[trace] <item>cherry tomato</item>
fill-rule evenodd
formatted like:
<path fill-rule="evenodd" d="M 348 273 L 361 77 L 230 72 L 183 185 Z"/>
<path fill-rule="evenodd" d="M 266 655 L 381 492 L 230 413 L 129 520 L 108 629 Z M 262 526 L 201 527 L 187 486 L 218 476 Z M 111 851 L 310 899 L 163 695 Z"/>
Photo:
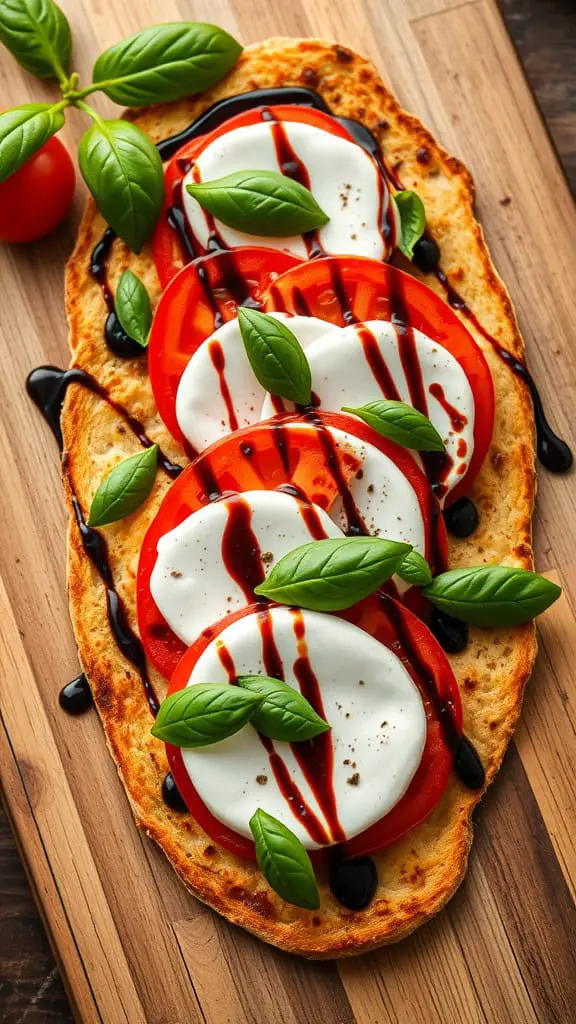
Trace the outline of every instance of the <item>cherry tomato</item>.
<path fill-rule="evenodd" d="M 158 222 L 153 238 L 153 255 L 161 284 L 164 288 L 189 259 L 188 253 L 183 253 L 178 235 L 170 225 L 169 212 L 172 207 L 179 207 L 182 181 L 188 169 L 201 152 L 217 138 L 235 129 L 258 123 L 262 120 L 261 108 L 255 108 L 231 118 L 212 131 L 183 146 L 168 163 L 165 170 L 165 199 L 163 212 Z M 305 107 L 294 105 L 281 105 L 268 108 L 275 121 L 303 122 L 322 129 L 343 138 L 352 139 L 351 135 L 328 114 Z M 204 255 L 206 251 L 199 249 L 197 255 Z"/>
<path fill-rule="evenodd" d="M 474 424 L 474 451 L 467 470 L 459 484 L 450 491 L 448 505 L 467 492 L 484 461 L 491 442 L 494 419 L 494 394 L 491 373 L 481 350 L 450 306 L 425 284 L 391 265 L 361 257 L 336 256 L 323 258 L 300 264 L 279 277 L 270 285 L 266 298 L 266 309 L 309 315 L 343 326 L 354 321 L 397 319 L 422 332 L 449 351 L 460 364 L 467 377 L 473 394 L 476 412 Z"/>
<path fill-rule="evenodd" d="M 166 679 L 170 677 L 186 648 L 182 641 L 172 632 L 153 600 L 150 589 L 150 578 L 156 561 L 158 540 L 195 511 L 222 494 L 252 490 L 271 490 L 290 482 L 310 501 L 328 511 L 340 492 L 341 484 L 336 473 L 329 463 L 321 432 L 313 422 L 307 423 L 295 415 L 286 414 L 235 432 L 212 445 L 184 470 L 169 490 L 145 536 L 140 555 L 137 584 L 137 606 L 139 629 L 147 656 Z M 432 564 L 446 559 L 446 536 L 442 518 L 434 515 L 435 506 L 426 477 L 407 450 L 380 436 L 359 420 L 341 414 L 317 413 L 320 424 L 347 432 L 377 448 L 397 465 L 415 491 L 420 506 L 425 529 L 427 559 Z M 359 470 L 358 460 L 351 454 L 337 450 L 336 455 L 343 478 L 347 483 Z M 242 457 L 242 450 L 250 448 L 250 458 Z M 291 425 L 298 427 L 296 436 L 290 432 Z"/>
<path fill-rule="evenodd" d="M 388 814 L 345 844 L 346 856 L 358 856 L 372 854 L 396 841 L 426 818 L 438 803 L 447 785 L 453 761 L 453 755 L 444 734 L 440 718 L 449 714 L 454 735 L 459 736 L 462 730 L 462 712 L 458 686 L 446 656 L 433 636 L 414 614 L 393 599 L 373 595 L 340 615 L 370 634 L 394 652 L 400 659 L 420 690 L 427 718 L 427 736 L 421 762 L 404 796 Z M 192 816 L 211 839 L 235 855 L 254 860 L 255 855 L 252 841 L 230 829 L 215 818 L 201 799 L 184 765 L 181 749 L 167 743 L 166 748 L 171 771 Z M 174 672 L 168 693 L 175 692 L 185 687 L 197 662 L 210 643 L 233 622 L 255 612 L 259 605 L 251 605 L 225 618 L 200 637 L 187 651 Z M 312 861 L 318 866 L 326 859 L 326 849 L 311 852 Z"/>
<path fill-rule="evenodd" d="M 204 257 L 183 268 L 172 281 L 162 296 L 155 314 L 149 345 L 149 370 L 151 383 L 159 413 L 173 436 L 186 448 L 186 443 L 179 426 L 175 409 L 178 384 L 191 356 L 202 342 L 220 325 L 236 316 L 237 306 L 248 298 L 257 300 L 276 277 L 300 262 L 298 258 L 287 253 L 258 247 L 245 247 Z"/>
<path fill-rule="evenodd" d="M 26 242 L 40 238 L 52 231 L 66 216 L 73 200 L 75 183 L 74 167 L 67 150 L 57 137 L 53 137 L 18 170 L 0 183 L 0 242 Z"/>

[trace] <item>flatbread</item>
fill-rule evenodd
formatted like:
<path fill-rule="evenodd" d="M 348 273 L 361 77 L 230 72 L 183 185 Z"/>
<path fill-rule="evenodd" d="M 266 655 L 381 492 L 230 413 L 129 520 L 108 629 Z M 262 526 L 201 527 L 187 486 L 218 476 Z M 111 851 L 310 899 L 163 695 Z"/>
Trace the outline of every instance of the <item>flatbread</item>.
<path fill-rule="evenodd" d="M 439 805 L 426 821 L 393 846 L 375 856 L 379 881 L 376 896 L 368 910 L 351 913 L 336 901 L 321 878 L 321 908 L 313 914 L 286 904 L 271 891 L 258 868 L 217 847 L 188 815 L 172 811 L 163 803 L 160 786 L 168 768 L 163 745 L 150 736 L 151 719 L 138 674 L 120 653 L 109 628 L 102 581 L 83 552 L 76 523 L 70 515 L 68 575 L 70 606 L 81 662 L 91 684 L 108 743 L 126 789 L 138 826 L 159 844 L 190 891 L 228 919 L 281 948 L 310 957 L 333 957 L 359 953 L 406 936 L 445 904 L 464 876 L 472 836 L 471 815 L 480 795 L 466 790 L 454 774 Z M 236 68 L 221 84 L 201 96 L 126 114 L 157 141 L 180 131 L 216 100 L 254 88 L 300 85 L 316 89 L 336 114 L 360 120 L 377 136 L 388 164 L 396 167 L 405 188 L 415 188 L 424 200 L 429 228 L 442 249 L 442 266 L 480 322 L 505 348 L 522 357 L 524 348 L 508 293 L 493 267 L 473 211 L 474 187 L 466 167 L 440 147 L 418 120 L 401 109 L 370 63 L 343 47 L 317 40 L 273 39 L 246 49 Z M 532 568 L 531 523 L 535 491 L 533 414 L 528 391 L 478 334 L 492 372 L 496 395 L 496 421 L 491 450 L 470 494 L 480 510 L 480 528 L 467 540 L 450 539 L 451 566 L 494 563 Z M 530 624 L 512 629 L 471 629 L 467 650 L 450 658 L 461 689 L 465 730 L 480 754 L 490 782 L 496 774 L 520 712 L 523 690 L 536 654 L 535 628 Z M 67 272 L 67 307 L 73 363 L 87 370 L 138 419 L 169 456 L 184 463 L 184 455 L 162 425 L 152 396 L 145 359 L 125 361 L 114 357 L 104 344 L 103 327 L 106 311 L 100 289 L 89 273 L 89 254 L 107 226 L 89 199 Z M 65 443 L 64 478 L 69 501 L 71 482 L 84 510 L 88 510 L 98 483 L 116 462 L 139 449 L 136 440 L 109 406 L 85 388 L 70 387 L 61 418 Z M 114 580 L 136 630 L 135 584 L 140 544 L 171 481 L 160 471 L 152 495 L 134 515 L 105 529 Z M 161 293 L 149 247 L 136 257 L 117 241 L 108 264 L 111 287 L 129 265 L 144 281 L 155 303 Z M 151 678 L 161 698 L 167 685 L 151 667 Z M 437 281 L 429 276 L 427 283 L 438 290 Z"/>

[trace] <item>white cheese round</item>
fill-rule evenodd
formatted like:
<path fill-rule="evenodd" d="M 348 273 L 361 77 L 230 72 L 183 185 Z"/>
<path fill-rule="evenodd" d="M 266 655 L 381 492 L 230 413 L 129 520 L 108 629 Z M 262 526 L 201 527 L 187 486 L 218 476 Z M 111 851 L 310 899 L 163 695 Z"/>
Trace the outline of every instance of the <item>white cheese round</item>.
<path fill-rule="evenodd" d="M 444 441 L 453 464 L 444 482 L 449 491 L 461 481 L 474 451 L 474 396 L 467 377 L 459 363 L 446 349 L 415 328 L 413 335 L 428 407 L 428 416 Z M 332 328 L 309 346 L 306 352 L 312 374 L 312 388 L 323 409 L 338 412 L 343 406 L 358 407 L 389 395 L 383 395 L 365 354 L 360 335 L 354 326 L 343 328 Z M 371 333 L 402 400 L 412 405 L 408 380 L 400 358 L 399 340 L 393 324 L 383 321 L 369 321 L 364 325 Z M 448 407 L 457 411 L 467 422 L 460 431 L 454 429 Z M 275 412 L 271 397 L 267 395 L 262 408 L 261 418 L 266 419 Z M 279 401 L 285 409 L 293 409 L 292 403 Z"/>
<path fill-rule="evenodd" d="M 238 326 L 238 319 L 234 318 L 226 323 L 200 345 L 191 358 L 179 382 L 176 400 L 176 415 L 180 429 L 197 453 L 235 429 L 244 427 L 259 421 L 262 406 L 266 393 L 257 380 L 250 365 Z M 312 317 L 298 316 L 289 317 L 281 313 L 271 313 L 275 318 L 286 322 L 305 350 L 330 327 L 328 323 Z"/>
<path fill-rule="evenodd" d="M 309 663 L 318 681 L 325 719 L 332 725 L 330 736 L 333 753 L 332 781 L 338 820 L 346 838 L 351 839 L 387 814 L 403 796 L 420 763 L 426 739 L 426 716 L 419 691 L 397 656 L 358 627 L 334 616 L 304 610 L 301 614 Z M 268 754 L 252 725 L 247 726 L 230 738 L 210 747 L 182 750 L 183 763 L 198 794 L 215 817 L 237 833 L 250 838 L 249 820 L 258 807 L 282 821 L 309 849 L 318 847 L 278 787 Z M 194 667 L 188 685 L 228 681 L 217 648 L 223 644 L 238 674 L 266 674 L 257 613 L 252 613 L 229 625 L 210 643 Z M 286 683 L 299 688 L 292 666 L 303 651 L 296 641 L 294 610 L 276 607 L 268 610 L 274 641 L 283 664 Z M 329 818 L 305 777 L 290 744 L 276 741 L 273 745 L 306 802 L 333 842 Z"/>
<path fill-rule="evenodd" d="M 223 541 L 232 506 L 240 499 L 248 510 L 251 529 L 259 545 L 261 562 L 264 575 L 284 555 L 293 549 L 314 539 L 302 515 L 303 504 L 296 498 L 279 491 L 249 491 L 237 497 L 212 503 L 193 513 L 174 529 L 160 538 L 157 549 L 158 555 L 150 580 L 151 595 L 170 627 L 184 643 L 191 644 L 204 629 L 247 604 L 246 594 L 229 573 L 223 559 Z M 341 532 L 324 510 L 313 506 L 321 526 L 328 537 L 341 536 Z"/>
<path fill-rule="evenodd" d="M 311 191 L 322 209 L 331 219 L 318 232 L 321 247 L 328 253 L 359 255 L 381 260 L 388 256 L 387 246 L 382 236 L 379 221 L 380 195 L 379 173 L 372 158 L 357 144 L 309 124 L 285 121 L 281 123 L 292 150 L 307 169 Z M 238 171 L 247 170 L 279 171 L 280 167 L 274 143 L 271 121 L 262 121 L 255 124 L 234 129 L 213 140 L 195 160 L 196 176 L 192 170 L 184 177 L 182 193 L 185 213 L 191 232 L 205 248 L 210 232 L 209 223 L 200 205 L 186 190 L 186 185 L 198 180 L 210 181 Z M 301 236 L 283 238 L 249 235 L 235 230 L 216 220 L 216 228 L 227 247 L 256 245 L 289 251 L 305 259 L 308 251 Z"/>

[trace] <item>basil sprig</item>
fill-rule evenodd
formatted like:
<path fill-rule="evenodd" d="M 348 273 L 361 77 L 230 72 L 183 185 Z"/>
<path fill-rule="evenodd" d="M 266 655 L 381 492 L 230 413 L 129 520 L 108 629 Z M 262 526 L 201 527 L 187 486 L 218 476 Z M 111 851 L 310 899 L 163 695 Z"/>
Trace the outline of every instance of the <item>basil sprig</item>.
<path fill-rule="evenodd" d="M 302 405 L 309 405 L 311 398 L 311 372 L 307 358 L 298 339 L 285 324 L 273 317 L 250 308 L 238 307 L 238 324 L 247 355 L 255 375 L 262 386 L 272 394 Z"/>
<path fill-rule="evenodd" d="M 202 23 L 172 22 L 149 27 L 113 45 L 98 58 L 93 68 L 93 82 L 118 104 L 134 106 L 160 102 L 168 102 L 208 89 L 226 75 L 236 63 L 243 48 L 233 37 L 217 26 Z"/>
<path fill-rule="evenodd" d="M 320 906 L 320 896 L 317 882 L 310 858 L 301 841 L 280 821 L 259 808 L 254 814 L 249 823 L 254 839 L 258 865 L 272 889 L 286 902 L 305 909 L 314 910 Z"/>
<path fill-rule="evenodd" d="M 0 114 L 0 182 L 15 172 L 65 124 L 63 109 L 64 104 L 35 103 L 13 108 Z"/>
<path fill-rule="evenodd" d="M 149 295 L 145 285 L 130 269 L 124 271 L 119 280 L 115 296 L 115 308 L 117 316 L 124 331 L 134 340 L 144 348 L 148 345 L 150 331 L 152 320 L 152 313 Z"/>
<path fill-rule="evenodd" d="M 376 590 L 382 583 L 393 575 L 411 549 L 409 544 L 372 537 L 343 537 L 313 541 L 297 548 L 282 557 L 264 581 L 255 590 L 255 594 L 267 597 L 281 604 L 295 605 L 317 611 L 335 611 L 347 608 Z"/>
<path fill-rule="evenodd" d="M 21 66 L 40 79 L 56 78 L 64 84 L 68 71 L 72 47 L 72 39 L 68 22 L 62 10 L 51 0 L 3 0 L 0 4 L 0 40 L 12 54 Z"/>
<path fill-rule="evenodd" d="M 246 170 L 231 173 L 219 179 L 187 185 L 187 191 L 210 213 L 227 226 L 247 234 L 268 237 L 281 237 L 297 235 L 320 227 L 329 221 L 329 217 L 323 212 L 311 192 L 298 182 L 275 171 Z"/>
<path fill-rule="evenodd" d="M 398 247 L 408 259 L 412 260 L 415 243 L 423 236 L 426 224 L 425 209 L 421 199 L 415 191 L 405 190 L 394 195 L 393 199 L 399 212 L 401 225 L 401 238 L 398 242 Z"/>
<path fill-rule="evenodd" d="M 57 77 L 63 98 L 55 104 L 28 104 L 0 114 L 0 182 L 15 172 L 64 125 L 64 108 L 74 106 L 89 116 L 94 123 L 80 142 L 79 167 L 101 213 L 119 237 L 133 250 L 139 251 L 155 224 L 162 207 L 164 183 L 161 160 L 150 138 L 130 121 L 104 120 L 83 100 L 99 89 L 118 102 L 131 106 L 174 100 L 211 87 L 232 69 L 241 52 L 241 45 L 219 27 L 200 23 L 178 22 L 149 27 L 110 47 L 95 63 L 92 85 L 79 89 L 77 73 L 69 74 L 72 40 L 67 18 L 53 0 L 0 0 L 0 40 L 26 69 L 40 78 Z"/>
<path fill-rule="evenodd" d="M 469 624 L 486 627 L 519 625 L 528 621 L 545 611 L 561 595 L 561 588 L 541 575 L 523 569 L 496 565 L 483 566 L 453 569 L 439 575 L 422 591 L 429 601 L 442 611 Z"/>
<path fill-rule="evenodd" d="M 215 744 L 233 735 L 246 725 L 264 700 L 263 695 L 227 684 L 206 683 L 189 686 L 175 692 L 163 701 L 151 732 L 157 738 L 173 745 L 186 748 L 197 748 Z"/>
<path fill-rule="evenodd" d="M 99 118 L 81 139 L 79 150 L 80 167 L 85 180 L 96 201 L 100 211 L 108 222 L 132 250 L 138 252 L 153 228 L 162 207 L 164 191 L 162 165 L 157 149 L 147 135 L 130 122 L 119 120 L 104 121 Z"/>
<path fill-rule="evenodd" d="M 239 686 L 251 692 L 263 695 L 264 700 L 251 719 L 252 726 L 265 736 L 278 741 L 297 742 L 311 739 L 330 729 L 330 725 L 320 717 L 299 691 L 282 681 L 263 675 L 238 676 L 237 682 Z"/>
<path fill-rule="evenodd" d="M 417 551 L 413 549 L 406 556 L 396 571 L 397 575 L 406 582 L 412 585 L 420 587 L 424 587 L 432 583 L 432 573 L 429 565 L 426 559 Z"/>
<path fill-rule="evenodd" d="M 106 476 L 98 488 L 92 502 L 88 525 L 92 527 L 103 526 L 119 520 L 131 514 L 142 504 L 149 494 L 153 486 L 157 467 L 157 457 L 158 445 L 154 445 L 123 460 Z"/>
<path fill-rule="evenodd" d="M 382 399 L 376 400 L 358 408 L 342 407 L 342 411 L 352 413 L 360 418 L 381 435 L 409 449 L 427 451 L 445 451 L 445 445 L 440 435 L 429 419 L 409 404 L 399 401 Z"/>

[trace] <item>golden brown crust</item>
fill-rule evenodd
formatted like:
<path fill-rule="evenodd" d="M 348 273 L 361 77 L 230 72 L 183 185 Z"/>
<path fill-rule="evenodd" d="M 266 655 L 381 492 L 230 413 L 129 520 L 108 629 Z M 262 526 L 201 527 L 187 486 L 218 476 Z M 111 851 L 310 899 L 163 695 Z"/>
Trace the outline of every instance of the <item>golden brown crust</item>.
<path fill-rule="evenodd" d="M 256 869 L 215 846 L 190 818 L 167 809 L 159 791 L 167 766 L 163 746 L 149 735 L 150 718 L 138 675 L 119 653 L 108 626 L 103 584 L 82 551 L 77 527 L 71 518 L 69 533 L 69 591 L 71 612 L 82 664 L 91 682 L 108 741 L 131 802 L 138 825 L 158 842 L 190 890 L 234 923 L 287 950 L 311 957 L 345 956 L 402 938 L 445 905 L 464 875 L 472 836 L 471 813 L 480 796 L 465 790 L 454 776 L 434 814 L 406 837 L 376 857 L 380 885 L 370 909 L 354 914 L 336 903 L 322 879 L 322 903 L 319 912 L 300 911 L 277 898 Z M 336 113 L 360 120 L 376 133 L 388 163 L 397 169 L 405 188 L 416 188 L 424 199 L 430 229 L 441 245 L 443 267 L 485 328 L 518 356 L 524 351 L 509 296 L 493 267 L 473 212 L 474 187 L 467 169 L 438 145 L 417 119 L 401 110 L 370 64 L 347 49 L 320 41 L 276 39 L 248 48 L 226 81 L 202 96 L 129 114 L 156 141 L 180 130 L 215 100 L 254 88 L 301 84 L 316 89 Z M 478 335 L 492 370 L 498 408 L 492 447 L 472 493 L 482 515 L 479 530 L 466 541 L 451 540 L 452 565 L 496 562 L 532 567 L 531 522 L 535 490 L 533 421 L 530 399 L 525 388 Z M 471 630 L 467 650 L 451 659 L 461 688 L 466 732 L 479 750 L 490 782 L 498 769 L 519 714 L 524 686 L 535 658 L 535 630 L 529 625 L 515 629 Z M 105 310 L 99 287 L 88 275 L 89 253 L 106 226 L 89 200 L 67 272 L 67 307 L 74 362 L 91 372 L 138 419 L 171 457 L 184 461 L 181 451 L 165 430 L 156 411 L 143 359 L 127 362 L 114 358 L 104 345 L 102 328 Z M 87 390 L 74 386 L 64 403 L 63 428 L 67 454 L 65 480 L 69 499 L 69 480 L 86 509 L 98 482 L 116 461 L 137 449 L 137 443 L 113 411 Z M 135 627 L 135 577 L 141 540 L 169 483 L 160 472 L 152 495 L 135 515 L 105 529 L 114 579 Z M 135 257 L 116 241 L 109 267 L 112 287 L 127 264 L 143 277 L 155 301 L 160 289 L 148 249 Z M 162 697 L 166 684 L 152 671 L 153 682 Z"/>

